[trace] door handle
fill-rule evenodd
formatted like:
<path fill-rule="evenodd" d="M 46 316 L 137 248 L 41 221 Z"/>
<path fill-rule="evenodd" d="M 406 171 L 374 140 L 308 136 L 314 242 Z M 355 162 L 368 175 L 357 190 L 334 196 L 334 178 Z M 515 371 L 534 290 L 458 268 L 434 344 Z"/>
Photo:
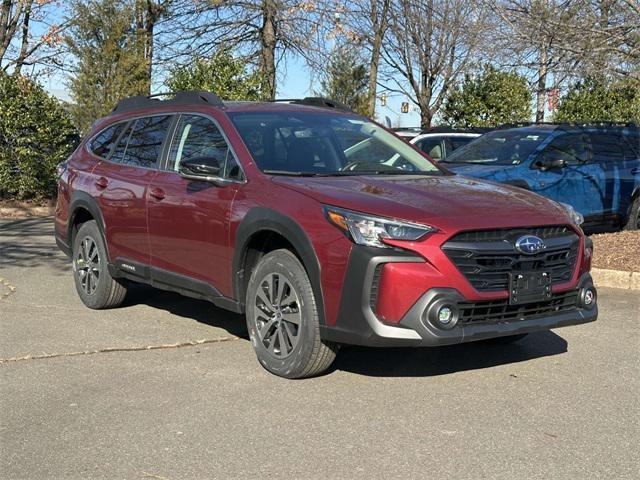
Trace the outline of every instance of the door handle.
<path fill-rule="evenodd" d="M 104 177 L 99 177 L 95 182 L 95 184 L 98 188 L 103 189 L 107 187 L 108 185 L 108 180 Z"/>
<path fill-rule="evenodd" d="M 631 174 L 634 175 L 639 175 L 640 173 L 640 168 L 635 168 L 631 170 Z"/>
<path fill-rule="evenodd" d="M 161 200 L 165 198 L 165 192 L 161 189 L 159 188 L 153 187 L 149 189 L 149 195 L 158 200 Z"/>

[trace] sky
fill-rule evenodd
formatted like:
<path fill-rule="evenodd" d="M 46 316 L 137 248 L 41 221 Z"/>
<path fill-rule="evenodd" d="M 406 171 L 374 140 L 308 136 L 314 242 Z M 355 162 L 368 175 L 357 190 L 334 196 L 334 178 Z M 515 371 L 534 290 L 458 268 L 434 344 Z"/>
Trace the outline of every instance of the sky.
<path fill-rule="evenodd" d="M 289 58 L 286 67 L 279 72 L 277 93 L 279 98 L 300 98 L 313 95 L 313 90 L 318 88 L 317 82 L 313 85 L 311 73 L 303 61 L 297 58 Z M 387 107 L 382 107 L 378 98 L 376 107 L 376 117 L 379 122 L 386 123 L 386 116 L 393 125 L 408 126 L 419 126 L 420 122 L 419 112 L 415 109 L 406 114 L 400 114 L 401 103 L 408 100 L 403 96 L 396 94 L 387 94 Z M 58 98 L 64 101 L 70 101 L 69 93 L 67 87 L 68 78 L 59 73 L 45 79 L 41 79 L 44 88 Z M 162 87 L 157 87 L 153 90 L 161 91 Z M 379 87 L 378 97 L 382 91 Z"/>
<path fill-rule="evenodd" d="M 318 82 L 314 84 L 313 75 L 303 60 L 290 54 L 281 65 L 278 75 L 277 98 L 300 98 L 313 95 L 315 90 L 319 87 Z M 376 105 L 376 120 L 387 125 L 387 119 L 394 126 L 420 126 L 420 114 L 415 106 L 410 102 L 410 112 L 405 114 L 400 113 L 401 103 L 410 101 L 403 95 L 387 93 L 387 107 L 381 107 L 379 98 L 383 90 L 379 87 L 377 92 L 378 98 Z M 58 72 L 46 77 L 39 76 L 39 80 L 47 91 L 63 101 L 70 101 L 68 86 L 68 78 L 63 72 Z M 63 9 L 58 8 L 51 13 L 50 21 L 54 23 L 62 22 Z M 33 22 L 32 27 L 33 36 L 40 36 L 46 29 L 43 25 Z M 164 91 L 162 85 L 154 85 L 152 89 L 153 93 Z"/>

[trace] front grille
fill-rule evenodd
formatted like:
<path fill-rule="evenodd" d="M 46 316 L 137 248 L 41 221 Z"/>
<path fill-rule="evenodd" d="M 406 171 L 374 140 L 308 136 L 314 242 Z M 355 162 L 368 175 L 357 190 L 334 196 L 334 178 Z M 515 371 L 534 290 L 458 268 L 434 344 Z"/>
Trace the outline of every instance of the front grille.
<path fill-rule="evenodd" d="M 540 227 L 483 231 L 462 232 L 445 243 L 442 248 L 448 257 L 475 288 L 480 291 L 500 291 L 509 289 L 509 273 L 545 272 L 551 275 L 552 285 L 556 285 L 570 280 L 575 270 L 578 254 L 579 236 L 567 226 L 552 226 L 550 227 Z M 532 255 L 522 254 L 515 249 L 515 242 L 520 236 L 529 234 L 538 236 L 543 239 L 547 245 L 547 249 Z"/>
<path fill-rule="evenodd" d="M 578 296 L 578 290 L 557 294 L 553 294 L 551 299 L 543 301 L 519 305 L 510 305 L 508 299 L 470 303 L 463 303 L 459 304 L 460 311 L 459 324 L 500 323 L 498 322 L 515 321 L 529 319 L 570 311 L 577 308 Z"/>

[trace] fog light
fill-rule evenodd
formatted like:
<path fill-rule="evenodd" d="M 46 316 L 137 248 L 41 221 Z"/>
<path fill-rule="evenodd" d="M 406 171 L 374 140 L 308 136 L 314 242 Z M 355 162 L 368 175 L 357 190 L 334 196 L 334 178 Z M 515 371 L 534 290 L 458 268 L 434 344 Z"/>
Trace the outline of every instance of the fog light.
<path fill-rule="evenodd" d="M 452 309 L 448 306 L 444 306 L 439 309 L 438 314 L 438 320 L 441 324 L 446 325 L 447 325 L 451 322 L 453 317 L 453 313 Z"/>
<path fill-rule="evenodd" d="M 584 302 L 585 306 L 591 306 L 595 300 L 595 294 L 592 289 L 587 289 L 584 294 Z"/>

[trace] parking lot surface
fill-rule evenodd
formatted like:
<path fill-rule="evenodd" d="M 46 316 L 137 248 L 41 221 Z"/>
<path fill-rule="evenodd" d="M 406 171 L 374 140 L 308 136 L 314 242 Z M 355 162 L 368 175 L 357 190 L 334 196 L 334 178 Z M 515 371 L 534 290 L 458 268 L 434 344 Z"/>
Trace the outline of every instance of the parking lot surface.
<path fill-rule="evenodd" d="M 202 302 L 141 286 L 133 290 L 123 308 L 94 312 L 84 307 L 75 293 L 68 260 L 54 247 L 51 218 L 0 221 L 0 478 L 58 479 L 113 478 L 140 479 L 223 478 L 434 478 L 618 479 L 637 478 L 640 470 L 640 295 L 631 291 L 600 289 L 600 319 L 595 323 L 531 335 L 510 347 L 473 344 L 434 349 L 344 349 L 328 375 L 294 382 L 271 376 L 260 367 L 245 336 L 243 318 Z"/>

